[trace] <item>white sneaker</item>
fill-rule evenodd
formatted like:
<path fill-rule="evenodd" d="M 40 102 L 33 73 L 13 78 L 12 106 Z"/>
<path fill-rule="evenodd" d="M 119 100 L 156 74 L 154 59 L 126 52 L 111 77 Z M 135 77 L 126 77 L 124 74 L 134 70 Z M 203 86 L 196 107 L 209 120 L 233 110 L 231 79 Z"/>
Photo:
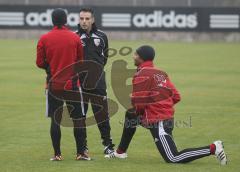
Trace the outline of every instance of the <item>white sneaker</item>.
<path fill-rule="evenodd" d="M 227 157 L 224 151 L 224 149 L 223 142 L 219 140 L 217 141 L 216 141 L 212 144 L 215 144 L 216 147 L 215 154 L 217 158 L 221 165 L 226 165 L 227 163 Z"/>
<path fill-rule="evenodd" d="M 105 155 L 105 158 L 117 158 L 124 159 L 128 157 L 127 153 L 118 154 L 115 150 L 113 153 L 114 154 L 109 154 Z"/>
<path fill-rule="evenodd" d="M 108 146 L 107 145 L 104 149 L 104 152 L 105 156 L 103 157 L 108 158 L 114 158 L 115 157 L 114 152 L 115 152 L 113 147 L 115 146 L 112 144 Z"/>
<path fill-rule="evenodd" d="M 127 153 L 122 153 L 120 154 L 115 151 L 114 154 L 115 157 L 117 158 L 124 159 L 128 157 Z"/>

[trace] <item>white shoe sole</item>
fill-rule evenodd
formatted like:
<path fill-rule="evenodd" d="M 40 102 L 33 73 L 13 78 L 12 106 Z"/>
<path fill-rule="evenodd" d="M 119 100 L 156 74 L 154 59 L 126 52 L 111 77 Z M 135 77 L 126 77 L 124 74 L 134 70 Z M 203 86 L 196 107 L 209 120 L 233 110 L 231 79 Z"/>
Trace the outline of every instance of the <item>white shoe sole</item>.
<path fill-rule="evenodd" d="M 119 154 L 116 152 L 112 153 L 114 154 L 109 154 L 105 155 L 105 158 L 109 158 L 110 159 L 114 158 L 125 159 L 128 157 L 127 153 Z"/>
<path fill-rule="evenodd" d="M 227 165 L 227 156 L 224 151 L 224 146 L 222 141 L 215 141 L 214 143 L 216 147 L 216 149 L 215 153 L 216 157 L 222 166 L 223 165 Z"/>
<path fill-rule="evenodd" d="M 117 152 L 114 152 L 114 156 L 117 158 L 124 159 L 128 157 L 127 153 L 118 154 Z"/>

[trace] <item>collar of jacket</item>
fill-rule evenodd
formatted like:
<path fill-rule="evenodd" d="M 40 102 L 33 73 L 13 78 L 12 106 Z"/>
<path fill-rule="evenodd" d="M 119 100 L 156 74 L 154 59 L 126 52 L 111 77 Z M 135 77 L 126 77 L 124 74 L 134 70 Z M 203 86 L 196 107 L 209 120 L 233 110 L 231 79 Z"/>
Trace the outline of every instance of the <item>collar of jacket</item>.
<path fill-rule="evenodd" d="M 62 26 L 60 27 L 62 28 L 58 28 L 58 26 L 54 26 L 53 29 L 54 30 L 68 30 L 68 27 L 64 25 Z"/>
<path fill-rule="evenodd" d="M 78 24 L 78 33 L 82 34 L 87 32 L 81 28 L 80 24 Z M 95 23 L 93 23 L 92 26 L 92 31 L 91 29 L 90 33 L 97 31 L 97 27 Z"/>
<path fill-rule="evenodd" d="M 154 67 L 153 62 L 154 61 L 146 61 L 144 62 L 138 66 L 137 71 L 138 71 L 144 68 L 149 67 Z"/>

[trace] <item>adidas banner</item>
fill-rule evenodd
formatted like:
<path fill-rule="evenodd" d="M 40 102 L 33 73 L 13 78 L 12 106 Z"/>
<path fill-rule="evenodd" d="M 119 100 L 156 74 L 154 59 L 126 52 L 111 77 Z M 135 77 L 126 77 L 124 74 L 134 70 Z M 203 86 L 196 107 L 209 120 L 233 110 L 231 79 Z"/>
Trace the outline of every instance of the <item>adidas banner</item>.
<path fill-rule="evenodd" d="M 220 32 L 240 32 L 240 9 L 236 8 L 176 8 L 146 7 L 93 7 L 95 13 L 96 23 L 100 29 L 106 30 L 125 31 L 182 31 L 213 32 L 211 31 Z M 68 26 L 74 30 L 79 22 L 79 11 L 81 7 L 71 6 L 18 6 L 0 5 L 0 29 L 49 29 L 52 27 L 51 14 L 54 8 L 62 7 L 68 12 Z"/>

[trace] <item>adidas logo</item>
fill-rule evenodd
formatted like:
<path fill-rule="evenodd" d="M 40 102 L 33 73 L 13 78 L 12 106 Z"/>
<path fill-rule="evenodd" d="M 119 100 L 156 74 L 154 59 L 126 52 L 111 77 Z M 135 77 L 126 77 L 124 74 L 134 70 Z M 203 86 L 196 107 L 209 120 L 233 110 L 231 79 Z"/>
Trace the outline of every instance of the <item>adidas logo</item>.
<path fill-rule="evenodd" d="M 133 16 L 133 23 L 135 27 L 140 28 L 148 27 L 151 28 L 196 28 L 198 25 L 198 20 L 197 15 L 196 13 L 190 14 L 178 14 L 173 10 L 172 9 L 169 13 L 165 13 L 161 10 L 156 10 L 152 12 L 154 13 L 146 14 L 140 13 Z"/>

